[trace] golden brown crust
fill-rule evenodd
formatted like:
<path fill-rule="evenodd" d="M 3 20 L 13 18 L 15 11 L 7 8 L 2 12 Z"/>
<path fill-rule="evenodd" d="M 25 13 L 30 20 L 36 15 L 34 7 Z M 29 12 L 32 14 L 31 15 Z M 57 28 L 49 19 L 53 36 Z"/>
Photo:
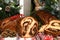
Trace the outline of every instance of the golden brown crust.
<path fill-rule="evenodd" d="M 44 10 L 38 10 L 36 14 L 39 16 L 42 21 L 43 24 L 47 24 L 52 20 L 58 19 L 54 16 L 52 15 L 50 15 L 52 14 Z"/>
<path fill-rule="evenodd" d="M 23 18 L 18 18 L 17 21 L 17 25 L 16 30 L 17 32 L 21 37 L 22 33 L 21 30 L 22 32 L 22 28 L 20 24 L 20 23 Z"/>
<path fill-rule="evenodd" d="M 17 24 L 16 20 L 11 21 L 10 18 L 5 18 L 7 19 L 4 19 L 1 25 L 1 29 L 2 31 L 1 35 L 2 37 L 6 37 L 7 36 L 8 38 L 8 35 L 14 35 L 13 33 L 15 33 L 16 36 L 16 28 Z M 8 31 L 7 32 L 7 30 L 8 30 Z M 9 33 L 8 34 L 8 32 L 9 32 Z M 10 33 L 11 31 L 11 34 Z M 5 36 L 5 34 L 6 34 L 6 35 Z M 9 37 L 10 37 L 11 36 L 9 36 Z"/>
<path fill-rule="evenodd" d="M 40 33 L 44 32 L 45 28 L 49 25 L 47 24 L 45 25 L 44 25 L 40 28 L 38 32 Z"/>
<path fill-rule="evenodd" d="M 5 18 L 7 19 L 3 19 L 1 24 L 1 28 L 3 28 L 3 26 L 9 22 L 10 22 L 10 18 Z"/>
<path fill-rule="evenodd" d="M 2 20 L 0 20 L 0 35 L 2 32 L 2 27 L 1 29 Z"/>

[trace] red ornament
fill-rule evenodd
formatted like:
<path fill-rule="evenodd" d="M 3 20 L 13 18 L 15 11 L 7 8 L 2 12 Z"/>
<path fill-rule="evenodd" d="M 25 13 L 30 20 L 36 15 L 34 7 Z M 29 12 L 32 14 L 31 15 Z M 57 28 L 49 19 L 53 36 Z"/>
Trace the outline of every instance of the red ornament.
<path fill-rule="evenodd" d="M 53 36 L 45 35 L 44 40 L 53 40 Z"/>

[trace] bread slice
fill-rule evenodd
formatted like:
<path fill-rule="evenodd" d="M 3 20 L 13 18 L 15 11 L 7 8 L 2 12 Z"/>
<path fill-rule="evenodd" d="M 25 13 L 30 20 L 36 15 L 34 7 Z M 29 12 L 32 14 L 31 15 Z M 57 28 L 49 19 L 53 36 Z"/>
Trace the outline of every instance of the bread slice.
<path fill-rule="evenodd" d="M 18 27 L 19 29 L 18 28 L 18 33 L 20 37 L 24 37 L 29 38 L 35 36 L 38 32 L 38 23 L 34 18 L 29 16 L 30 17 L 26 17 L 21 20 L 20 21 L 18 24 L 19 25 Z"/>
<path fill-rule="evenodd" d="M 45 28 L 45 33 L 50 34 L 54 36 L 56 36 L 60 35 L 60 20 L 52 20 L 49 25 Z"/>

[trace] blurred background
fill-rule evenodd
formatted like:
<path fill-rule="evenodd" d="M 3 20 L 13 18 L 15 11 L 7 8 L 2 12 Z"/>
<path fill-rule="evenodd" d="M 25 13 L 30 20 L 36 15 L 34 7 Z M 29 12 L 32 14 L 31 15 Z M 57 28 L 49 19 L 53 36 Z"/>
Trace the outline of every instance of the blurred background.
<path fill-rule="evenodd" d="M 55 16 L 59 19 L 60 19 L 60 0 L 48 0 L 50 1 L 46 0 L 0 0 L 0 19 L 3 19 L 17 14 L 24 14 L 25 16 L 34 15 L 32 14 L 36 13 L 36 8 L 35 10 L 36 5 L 36 1 L 38 5 L 37 6 L 38 9 L 41 10 L 45 10 L 51 12 L 51 14 Z"/>
<path fill-rule="evenodd" d="M 40 10 L 44 10 L 48 11 L 53 15 L 57 17 L 59 20 L 60 18 L 60 0 L 31 0 L 32 3 L 31 6 L 32 4 L 31 9 L 31 15 L 33 15 L 34 14 L 36 10 L 35 7 L 37 7 L 37 11 L 39 9 Z"/>

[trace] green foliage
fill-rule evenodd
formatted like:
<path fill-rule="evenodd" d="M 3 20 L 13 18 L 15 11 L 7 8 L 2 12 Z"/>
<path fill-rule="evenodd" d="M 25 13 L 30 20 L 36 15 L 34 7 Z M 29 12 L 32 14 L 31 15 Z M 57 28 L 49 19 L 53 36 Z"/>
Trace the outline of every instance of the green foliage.
<path fill-rule="evenodd" d="M 14 15 L 19 14 L 20 7 L 18 2 L 16 0 L 12 0 L 14 1 L 12 2 L 9 0 L 0 0 L 0 9 L 1 7 L 0 14 L 0 20 Z M 9 12 L 4 9 L 8 6 L 10 7 L 10 11 Z M 8 10 L 9 10 L 9 9 L 8 8 Z"/>
<path fill-rule="evenodd" d="M 55 15 L 59 20 L 60 18 L 60 13 L 59 10 L 60 12 L 59 7 L 59 3 L 58 5 L 59 0 L 48 0 L 50 1 L 46 0 L 45 1 L 45 5 L 44 10 L 46 10 L 52 13 L 52 15 Z"/>
<path fill-rule="evenodd" d="M 50 1 L 46 0 L 45 1 L 45 10 L 47 10 L 51 12 L 51 11 L 56 10 L 55 8 L 58 1 L 59 0 L 55 1 L 57 0 L 48 0 Z M 52 6 L 53 6 L 53 7 L 52 8 Z"/>
<path fill-rule="evenodd" d="M 38 0 L 39 2 L 42 6 L 39 6 L 44 8 L 40 8 L 41 11 L 41 9 L 44 10 L 51 12 L 51 14 L 55 16 L 59 19 L 60 19 L 60 14 L 59 10 L 60 12 L 59 8 L 60 6 L 58 5 L 59 3 L 58 4 L 59 0 Z M 33 1 L 31 0 L 33 3 L 32 4 L 31 11 L 31 15 L 34 14 L 33 12 L 37 13 L 35 11 L 35 7 L 34 0 Z M 44 6 L 45 7 L 43 7 L 43 6 Z"/>

